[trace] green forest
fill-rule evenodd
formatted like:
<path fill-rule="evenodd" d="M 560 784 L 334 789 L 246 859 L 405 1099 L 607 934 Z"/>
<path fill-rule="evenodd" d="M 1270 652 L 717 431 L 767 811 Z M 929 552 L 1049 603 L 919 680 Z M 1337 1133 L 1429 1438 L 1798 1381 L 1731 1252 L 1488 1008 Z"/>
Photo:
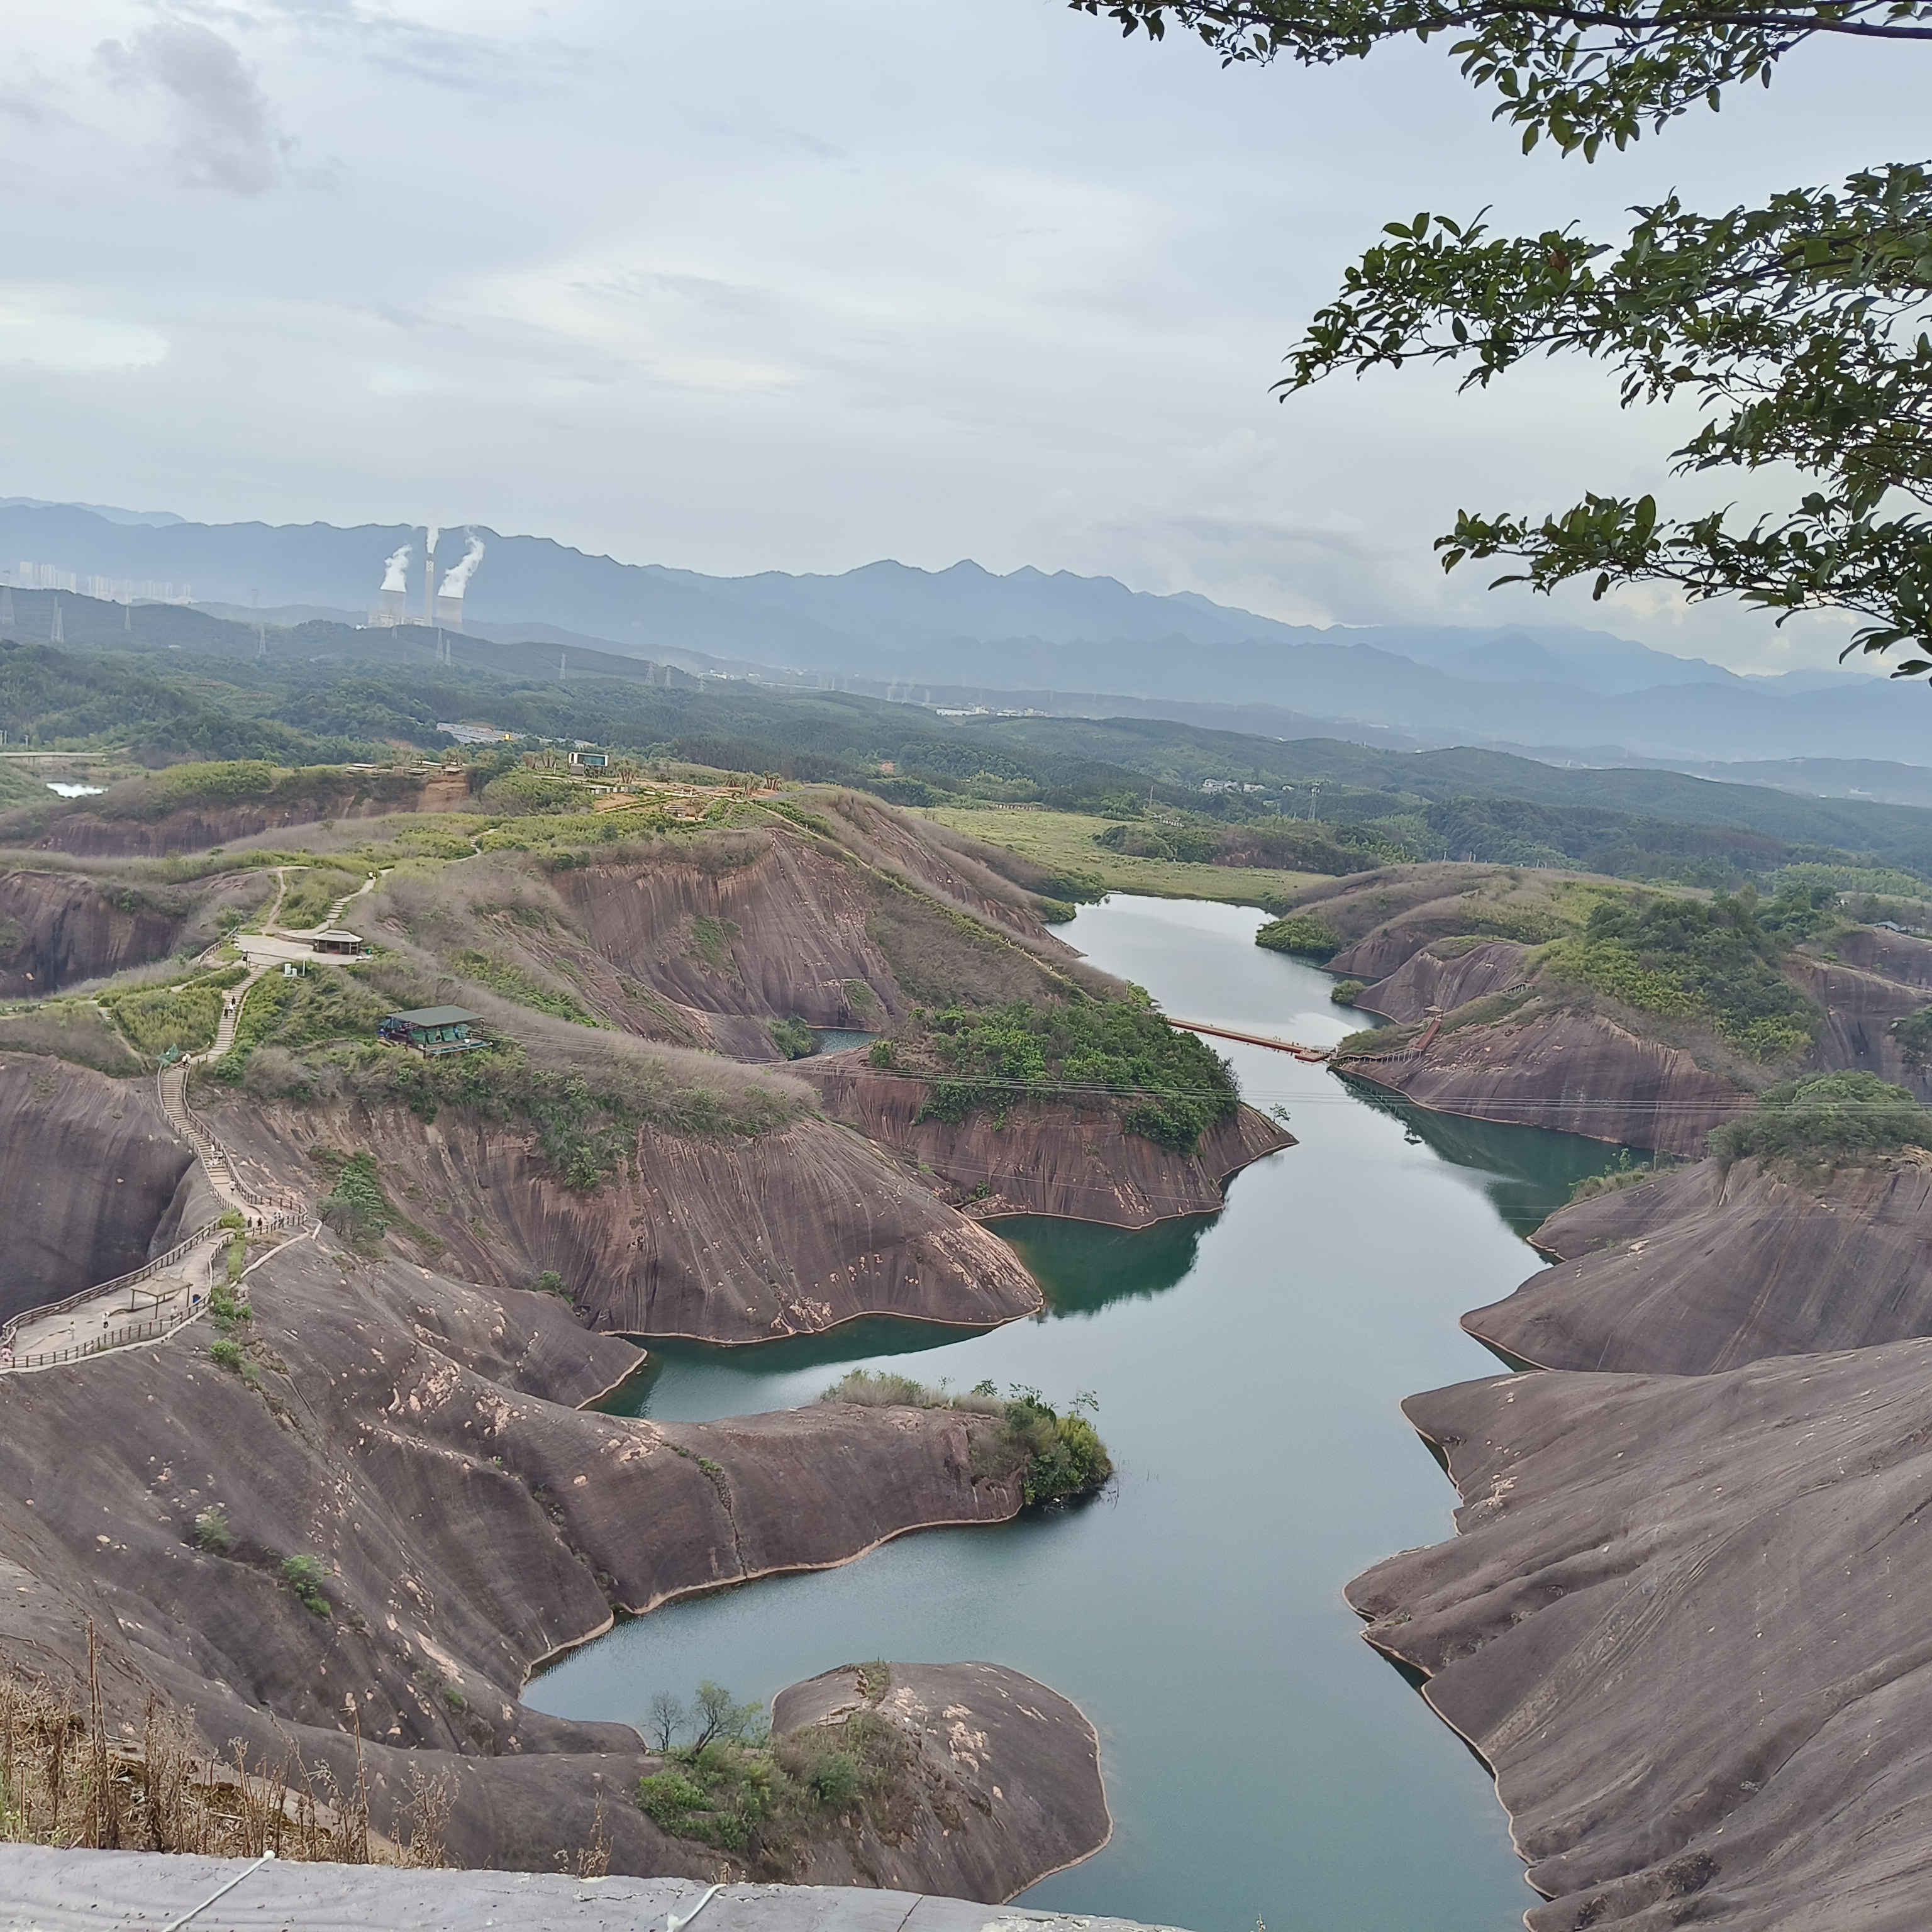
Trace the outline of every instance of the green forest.
<path fill-rule="evenodd" d="M 434 662 L 430 633 L 371 634 L 327 622 L 260 632 L 186 609 L 142 608 L 142 635 L 108 625 L 88 637 L 87 599 L 76 599 L 68 645 L 0 640 L 0 728 L 10 744 L 109 754 L 139 768 L 222 763 L 248 767 L 231 782 L 254 795 L 273 771 L 452 752 L 442 721 L 482 721 L 524 740 L 574 741 L 716 768 L 853 784 L 899 805 L 1026 804 L 1094 815 L 1105 847 L 1127 854 L 1341 874 L 1406 860 L 1447 859 L 1587 870 L 1616 877 L 1726 889 L 1797 866 L 1828 868 L 1839 888 L 1901 892 L 1932 880 L 1932 810 L 1821 799 L 1642 769 L 1569 770 L 1489 750 L 1395 752 L 1324 739 L 1283 741 L 1156 720 L 992 716 L 949 719 L 926 709 L 844 692 L 790 691 L 746 679 L 700 678 L 646 659 L 580 650 L 561 681 L 550 647 L 460 642 L 455 664 Z M 0 800 L 49 814 L 56 806 L 13 773 Z M 514 748 L 466 754 L 484 779 L 514 766 Z M 172 798 L 164 786 L 142 794 L 149 814 L 213 798 Z M 6 843 L 30 844 L 31 824 L 9 826 Z"/>

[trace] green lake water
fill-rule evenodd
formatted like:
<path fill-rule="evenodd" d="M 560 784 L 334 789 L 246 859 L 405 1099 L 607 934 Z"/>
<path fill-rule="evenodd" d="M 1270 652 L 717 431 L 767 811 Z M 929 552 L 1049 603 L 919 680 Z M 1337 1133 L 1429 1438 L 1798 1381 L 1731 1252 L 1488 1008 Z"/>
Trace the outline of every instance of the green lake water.
<path fill-rule="evenodd" d="M 1456 1324 L 1460 1312 L 1505 1294 L 1539 1264 L 1522 1236 L 1616 1150 L 1568 1136 L 1414 1114 L 1284 1055 L 1220 1040 L 1254 1106 L 1286 1107 L 1298 1142 L 1236 1179 L 1225 1211 L 1131 1233 L 1034 1217 L 996 1224 L 1041 1281 L 1049 1304 L 1043 1317 L 974 1338 L 880 1322 L 754 1351 L 668 1346 L 628 1391 L 631 1408 L 664 1420 L 704 1420 L 808 1402 L 849 1366 L 894 1364 L 927 1382 L 1026 1383 L 1058 1401 L 1092 1389 L 1119 1478 L 1098 1501 L 1001 1526 L 908 1536 L 841 1570 L 770 1580 L 658 1610 L 574 1653 L 530 1686 L 530 1702 L 560 1715 L 640 1722 L 658 1690 L 685 1695 L 705 1677 L 753 1698 L 845 1661 L 990 1660 L 1026 1671 L 1076 1700 L 1098 1727 L 1115 1836 L 1095 1858 L 1031 1888 L 1021 1903 L 1220 1932 L 1508 1932 L 1532 1902 L 1486 1774 L 1396 1672 L 1362 1643 L 1341 1586 L 1381 1556 L 1451 1534 L 1452 1491 L 1398 1412 L 1405 1394 L 1500 1370 Z M 1075 946 L 1185 1017 L 1325 1045 L 1358 1023 L 1329 1001 L 1328 976 L 1252 944 L 1258 910 L 1115 896 L 1060 930 Z"/>

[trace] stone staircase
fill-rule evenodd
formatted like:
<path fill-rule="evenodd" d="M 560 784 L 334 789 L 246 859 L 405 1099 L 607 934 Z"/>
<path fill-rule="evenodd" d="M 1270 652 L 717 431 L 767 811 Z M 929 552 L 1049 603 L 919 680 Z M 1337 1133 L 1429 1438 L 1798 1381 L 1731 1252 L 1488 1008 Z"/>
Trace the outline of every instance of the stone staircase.
<path fill-rule="evenodd" d="M 196 1114 L 188 1100 L 188 1089 L 191 1067 L 197 1060 L 217 1061 L 232 1048 L 245 998 L 255 984 L 272 968 L 265 966 L 253 968 L 241 982 L 224 992 L 222 1011 L 212 1046 L 203 1054 L 188 1056 L 160 1071 L 157 1077 L 158 1099 L 169 1120 L 196 1148 L 215 1192 L 228 1207 L 242 1212 L 251 1228 L 284 1225 L 296 1216 L 295 1205 L 288 1200 L 266 1194 L 246 1179 L 232 1154 Z"/>

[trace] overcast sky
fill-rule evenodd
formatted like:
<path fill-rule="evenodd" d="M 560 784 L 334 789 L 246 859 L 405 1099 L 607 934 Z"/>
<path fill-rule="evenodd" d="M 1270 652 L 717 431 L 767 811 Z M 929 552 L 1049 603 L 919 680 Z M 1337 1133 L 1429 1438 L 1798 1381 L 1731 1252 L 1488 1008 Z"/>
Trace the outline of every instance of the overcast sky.
<path fill-rule="evenodd" d="M 1604 606 L 1486 592 L 1478 568 L 1442 578 L 1428 546 L 1459 507 L 1544 508 L 1596 488 L 1658 488 L 1672 426 L 1654 411 L 1621 415 L 1600 374 L 1547 364 L 1471 398 L 1421 370 L 1340 382 L 1281 405 L 1268 392 L 1299 323 L 1388 218 L 1494 203 L 1498 225 L 1615 224 L 1620 208 L 1675 186 L 1709 208 L 1926 150 L 1923 56 L 1858 48 L 1802 53 L 1775 85 L 1596 166 L 1520 154 L 1442 50 L 1402 46 L 1342 68 L 1225 71 L 1196 45 L 1134 42 L 1052 0 L 9 0 L 0 85 L 0 494 L 104 502 L 212 520 L 483 522 L 617 556 L 715 572 L 840 570 L 877 558 L 1100 572 L 1308 622 L 1580 620 L 1753 670 L 1828 663 L 1837 632 L 1632 597 Z"/>

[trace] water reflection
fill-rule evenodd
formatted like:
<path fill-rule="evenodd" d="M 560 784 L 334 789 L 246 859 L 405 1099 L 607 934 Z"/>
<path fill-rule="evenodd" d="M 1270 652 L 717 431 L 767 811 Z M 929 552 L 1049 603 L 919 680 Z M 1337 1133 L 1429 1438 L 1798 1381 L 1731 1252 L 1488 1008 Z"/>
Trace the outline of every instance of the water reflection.
<path fill-rule="evenodd" d="M 1201 1239 L 1217 1217 L 1211 1214 L 1169 1220 L 1141 1230 L 1102 1228 L 1088 1223 L 1038 1216 L 1010 1216 L 992 1225 L 1013 1248 L 1042 1287 L 1051 1316 L 1093 1316 L 1115 1302 L 1160 1295 L 1180 1282 L 1193 1270 Z"/>
<path fill-rule="evenodd" d="M 1444 1161 L 1478 1180 L 1507 1226 L 1525 1238 L 1568 1200 L 1577 1181 L 1604 1174 L 1630 1159 L 1651 1160 L 1648 1154 L 1574 1135 L 1510 1124 L 1496 1123 L 1430 1112 L 1388 1089 L 1365 1080 L 1337 1074 L 1351 1095 L 1368 1108 L 1402 1123 L 1412 1143 L 1425 1145 Z"/>
<path fill-rule="evenodd" d="M 1374 1927 L 1377 1932 L 1499 1932 L 1519 1922 L 1527 1896 L 1493 1791 L 1462 1747 L 1361 1640 L 1340 1586 L 1388 1552 L 1449 1534 L 1453 1493 L 1400 1414 L 1402 1396 L 1490 1370 L 1491 1359 L 1456 1326 L 1461 1311 L 1507 1293 L 1535 1264 L 1520 1239 L 1581 1173 L 1611 1165 L 1615 1149 L 1522 1130 L 1435 1119 L 1284 1055 L 1229 1045 L 1248 1099 L 1289 1107 L 1300 1144 L 1243 1174 L 1225 1212 L 1130 1232 L 1030 1216 L 994 1224 L 1042 1282 L 1046 1316 L 978 1334 L 888 1322 L 739 1351 L 667 1346 L 630 1399 L 660 1420 L 701 1420 L 811 1402 L 850 1364 L 902 1370 L 928 1382 L 1028 1384 L 1058 1400 L 1091 1388 L 1120 1479 L 1097 1506 L 991 1527 L 934 1531 L 892 1541 L 862 1562 L 667 1606 L 572 1653 L 529 1690 L 532 1704 L 564 1717 L 638 1720 L 658 1688 L 683 1696 L 706 1676 L 755 1698 L 851 1658 L 993 1659 L 1038 1677 L 1080 1705 L 1100 1729 L 1114 1839 L 1095 1859 L 1032 1888 L 1024 1904 L 1232 1932 L 1270 1927 Z M 1353 1024 L 1329 1003 L 1326 976 L 1252 944 L 1258 910 L 1119 900 L 1083 909 L 1069 936 L 1094 958 L 1194 1019 L 1304 1040 L 1332 1041 Z"/>

